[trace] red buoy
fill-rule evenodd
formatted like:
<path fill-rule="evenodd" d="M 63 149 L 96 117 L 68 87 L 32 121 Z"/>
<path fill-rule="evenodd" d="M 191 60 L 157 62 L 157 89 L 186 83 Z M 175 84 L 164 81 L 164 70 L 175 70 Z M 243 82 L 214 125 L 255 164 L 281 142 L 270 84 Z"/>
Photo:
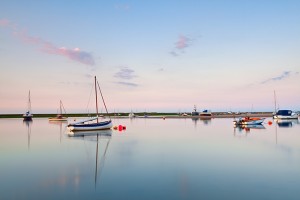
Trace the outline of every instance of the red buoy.
<path fill-rule="evenodd" d="M 123 130 L 123 126 L 121 125 L 119 125 L 118 128 L 119 131 L 122 131 Z"/>
<path fill-rule="evenodd" d="M 268 124 L 271 125 L 272 125 L 272 121 L 268 121 Z"/>

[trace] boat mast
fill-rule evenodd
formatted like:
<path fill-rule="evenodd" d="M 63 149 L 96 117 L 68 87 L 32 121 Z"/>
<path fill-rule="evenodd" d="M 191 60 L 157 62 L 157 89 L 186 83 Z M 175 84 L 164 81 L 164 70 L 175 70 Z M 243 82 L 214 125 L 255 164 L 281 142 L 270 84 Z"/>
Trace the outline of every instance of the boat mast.
<path fill-rule="evenodd" d="M 275 106 L 274 104 L 275 108 L 275 115 L 277 111 L 276 112 L 277 108 L 276 110 L 276 94 L 274 89 L 274 98 Z"/>
<path fill-rule="evenodd" d="M 96 102 L 96 107 L 97 121 L 98 124 L 98 109 L 97 96 L 97 88 L 96 81 L 97 83 L 96 77 L 95 75 L 95 88 Z"/>
<path fill-rule="evenodd" d="M 29 97 L 28 106 L 28 110 L 31 114 L 31 106 L 30 93 L 30 89 L 29 91 Z"/>
<path fill-rule="evenodd" d="M 62 105 L 61 107 L 62 103 L 60 99 L 60 115 L 62 115 Z"/>

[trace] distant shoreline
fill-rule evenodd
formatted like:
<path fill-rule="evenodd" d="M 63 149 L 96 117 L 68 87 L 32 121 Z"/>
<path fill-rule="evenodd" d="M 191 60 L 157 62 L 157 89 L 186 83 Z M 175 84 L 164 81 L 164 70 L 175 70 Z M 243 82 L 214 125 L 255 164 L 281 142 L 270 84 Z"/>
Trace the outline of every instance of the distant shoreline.
<path fill-rule="evenodd" d="M 186 116 L 179 115 L 178 113 L 155 113 L 157 112 L 146 113 L 142 112 L 144 113 L 135 113 L 137 119 L 138 118 L 163 118 L 161 117 L 168 118 L 201 118 L 205 119 L 216 118 L 235 118 L 248 116 L 251 117 L 272 117 L 274 113 L 270 112 L 248 112 L 235 114 L 235 113 L 229 114 L 231 113 L 223 112 L 212 112 L 212 116 L 207 117 L 199 116 L 192 116 L 189 114 Z M 66 114 L 63 116 L 70 117 L 82 117 L 93 116 L 97 115 L 95 113 L 91 114 L 83 113 L 75 113 L 71 114 Z M 23 118 L 23 114 L 0 114 L 0 118 Z M 109 116 L 113 118 L 128 118 L 129 113 L 121 113 L 117 114 L 113 113 L 109 113 Z M 45 118 L 54 117 L 57 115 L 55 114 L 33 114 L 33 118 Z"/>

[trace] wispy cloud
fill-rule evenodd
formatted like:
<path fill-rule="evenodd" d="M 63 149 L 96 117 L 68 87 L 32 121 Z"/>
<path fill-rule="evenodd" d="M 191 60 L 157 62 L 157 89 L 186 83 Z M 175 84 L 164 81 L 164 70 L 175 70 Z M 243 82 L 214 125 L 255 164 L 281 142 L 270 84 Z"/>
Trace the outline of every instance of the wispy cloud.
<path fill-rule="evenodd" d="M 126 11 L 130 9 L 130 5 L 126 4 L 115 4 L 114 6 L 116 10 L 122 10 Z"/>
<path fill-rule="evenodd" d="M 129 80 L 131 80 L 137 77 L 134 70 L 129 68 L 130 67 L 120 67 L 119 71 L 114 74 L 114 77 L 120 79 L 121 79 L 121 81 L 115 83 L 117 83 L 118 84 L 130 86 L 139 86 L 135 83 L 130 82 L 126 82 Z M 123 80 L 127 80 L 125 81 L 123 81 Z"/>
<path fill-rule="evenodd" d="M 124 82 L 121 81 L 119 82 L 116 83 L 118 84 L 129 86 L 136 87 L 139 85 L 137 84 L 128 82 Z"/>
<path fill-rule="evenodd" d="M 188 47 L 188 45 L 189 47 L 192 40 L 189 38 L 183 35 L 180 35 L 177 42 L 176 43 L 176 48 L 179 49 L 184 49 Z"/>
<path fill-rule="evenodd" d="M 17 38 L 23 42 L 23 43 L 39 47 L 41 51 L 48 54 L 59 55 L 65 57 L 69 59 L 86 65 L 92 66 L 96 65 L 92 54 L 88 52 L 80 50 L 79 48 L 69 49 L 65 47 L 58 47 L 53 44 L 38 37 L 36 37 L 29 35 L 26 31 L 19 29 L 17 25 L 13 23 L 6 19 L 0 19 L 0 26 L 3 27 L 10 29 L 12 32 L 13 36 Z"/>
<path fill-rule="evenodd" d="M 126 79 L 129 80 L 134 78 L 138 76 L 134 75 L 135 71 L 127 67 L 121 67 L 119 71 L 116 73 L 115 73 L 114 77 L 122 79 Z"/>
<path fill-rule="evenodd" d="M 11 22 L 9 20 L 5 19 L 0 19 L 0 26 L 9 26 Z"/>
<path fill-rule="evenodd" d="M 172 56 L 176 57 L 185 52 L 185 49 L 192 45 L 192 43 L 196 40 L 184 35 L 179 35 L 178 39 L 177 40 L 174 45 L 173 50 L 169 52 Z"/>
<path fill-rule="evenodd" d="M 275 81 L 279 81 L 289 78 L 291 76 L 300 74 L 298 73 L 300 72 L 285 71 L 281 74 L 281 75 L 267 79 L 261 82 L 261 84 L 264 84 Z"/>
<path fill-rule="evenodd" d="M 86 74 L 83 76 L 89 79 L 90 79 L 94 76 L 90 74 Z"/>

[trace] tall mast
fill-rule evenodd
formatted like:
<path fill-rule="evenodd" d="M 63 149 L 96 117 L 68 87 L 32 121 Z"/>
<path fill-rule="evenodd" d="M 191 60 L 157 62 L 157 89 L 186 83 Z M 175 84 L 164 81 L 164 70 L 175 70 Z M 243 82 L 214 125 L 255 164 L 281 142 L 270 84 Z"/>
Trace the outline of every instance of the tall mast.
<path fill-rule="evenodd" d="M 62 115 L 62 105 L 61 107 L 62 103 L 60 99 L 60 115 Z"/>
<path fill-rule="evenodd" d="M 276 101 L 276 94 L 274 89 L 274 98 L 275 106 L 274 104 L 275 108 L 275 114 L 277 112 L 276 105 L 277 104 Z"/>
<path fill-rule="evenodd" d="M 28 107 L 28 111 L 31 112 L 31 106 L 30 93 L 30 89 L 29 91 L 29 96 Z"/>
<path fill-rule="evenodd" d="M 96 75 L 95 77 L 95 88 L 96 102 L 96 107 L 97 121 L 98 124 L 98 107 L 97 94 L 97 88 L 96 84 L 97 80 L 96 79 Z"/>

